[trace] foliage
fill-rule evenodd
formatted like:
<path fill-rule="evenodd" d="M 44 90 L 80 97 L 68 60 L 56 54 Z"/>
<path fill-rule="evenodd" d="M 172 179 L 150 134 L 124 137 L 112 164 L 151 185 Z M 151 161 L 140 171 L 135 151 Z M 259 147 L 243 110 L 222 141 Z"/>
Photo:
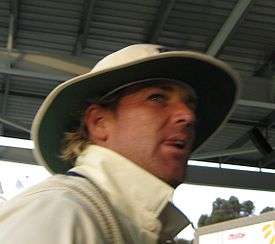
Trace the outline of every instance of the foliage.
<path fill-rule="evenodd" d="M 266 207 L 259 213 L 261 214 L 272 211 L 274 211 L 275 209 L 274 207 L 268 207 L 270 206 Z"/>
<path fill-rule="evenodd" d="M 236 196 L 232 196 L 227 200 L 220 198 L 218 198 L 213 202 L 212 207 L 212 211 L 210 216 L 206 215 L 201 215 L 201 216 L 198 222 L 198 226 L 200 227 L 208 225 L 225 221 L 242 217 L 245 217 L 250 215 L 253 214 L 255 207 L 252 201 L 245 201 L 241 204 Z"/>

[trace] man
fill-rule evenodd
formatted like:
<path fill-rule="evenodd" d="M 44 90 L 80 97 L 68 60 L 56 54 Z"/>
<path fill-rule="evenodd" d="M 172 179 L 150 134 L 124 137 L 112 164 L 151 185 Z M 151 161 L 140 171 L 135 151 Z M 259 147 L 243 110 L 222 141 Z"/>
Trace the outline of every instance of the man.
<path fill-rule="evenodd" d="M 35 145 L 34 153 L 38 161 L 54 173 L 59 173 L 14 199 L 0 211 L 0 243 L 11 244 L 22 243 L 171 243 L 176 234 L 189 223 L 185 216 L 171 204 L 173 188 L 183 182 L 188 158 L 192 152 L 196 149 L 220 127 L 232 109 L 238 93 L 238 79 L 234 73 L 226 64 L 211 57 L 194 52 L 170 51 L 158 45 L 139 44 L 128 47 L 106 57 L 97 64 L 91 72 L 65 82 L 52 91 L 40 108 L 33 123 L 32 134 Z"/>

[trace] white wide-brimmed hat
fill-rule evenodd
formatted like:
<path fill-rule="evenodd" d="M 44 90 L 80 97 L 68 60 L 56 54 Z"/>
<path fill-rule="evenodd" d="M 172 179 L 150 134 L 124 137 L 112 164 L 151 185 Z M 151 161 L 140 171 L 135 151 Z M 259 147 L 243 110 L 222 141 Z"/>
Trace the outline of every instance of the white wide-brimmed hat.
<path fill-rule="evenodd" d="M 198 98 L 198 104 L 197 111 L 198 123 L 193 152 L 223 124 L 231 112 L 239 93 L 238 84 L 239 79 L 237 74 L 225 63 L 213 57 L 200 53 L 189 51 L 180 51 L 170 50 L 162 46 L 149 44 L 137 44 L 125 48 L 109 55 L 103 59 L 88 73 L 71 79 L 59 85 L 50 93 L 41 106 L 35 117 L 32 127 L 32 137 L 35 146 L 34 154 L 39 163 L 47 167 L 51 172 L 58 173 L 64 173 L 72 167 L 72 162 L 63 161 L 59 156 L 64 133 L 78 127 L 80 122 L 75 120 L 74 115 L 80 111 L 87 99 L 99 98 L 115 90 L 125 87 L 138 81 L 150 81 L 150 79 L 159 79 L 167 80 L 167 83 L 174 80 L 185 83 L 192 87 Z"/>

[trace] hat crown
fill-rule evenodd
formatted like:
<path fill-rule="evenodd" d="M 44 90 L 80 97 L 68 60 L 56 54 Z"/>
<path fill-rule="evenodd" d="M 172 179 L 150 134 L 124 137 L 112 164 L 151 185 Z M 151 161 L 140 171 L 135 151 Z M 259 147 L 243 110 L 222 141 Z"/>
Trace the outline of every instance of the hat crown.
<path fill-rule="evenodd" d="M 125 64 L 143 59 L 157 55 L 160 53 L 160 48 L 162 48 L 162 46 L 153 44 L 136 44 L 124 48 L 109 55 L 104 58 L 97 63 L 94 67 L 91 72 L 93 73 L 96 72 L 110 68 L 115 68 L 116 66 L 120 66 Z"/>

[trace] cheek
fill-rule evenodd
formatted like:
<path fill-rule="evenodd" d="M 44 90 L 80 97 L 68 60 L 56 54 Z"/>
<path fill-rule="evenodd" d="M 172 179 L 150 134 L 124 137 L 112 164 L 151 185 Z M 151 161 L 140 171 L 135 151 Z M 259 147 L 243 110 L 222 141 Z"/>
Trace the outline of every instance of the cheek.
<path fill-rule="evenodd" d="M 126 138 L 133 142 L 138 141 L 141 143 L 146 144 L 153 143 L 152 141 L 156 140 L 159 135 L 160 129 L 162 127 L 162 123 L 159 114 L 143 109 L 135 109 L 137 110 L 132 110 L 127 113 L 124 113 L 122 117 L 121 115 L 118 120 L 117 135 L 118 137 L 122 137 L 126 142 Z"/>
<path fill-rule="evenodd" d="M 153 125 L 157 126 L 159 113 L 157 113 L 153 110 L 149 109 L 148 110 L 142 109 L 129 109 L 129 112 L 122 114 L 124 115 L 119 116 L 119 123 L 122 130 L 123 126 L 125 128 L 136 128 L 136 129 L 144 127 L 146 128 L 147 126 L 149 127 Z"/>

